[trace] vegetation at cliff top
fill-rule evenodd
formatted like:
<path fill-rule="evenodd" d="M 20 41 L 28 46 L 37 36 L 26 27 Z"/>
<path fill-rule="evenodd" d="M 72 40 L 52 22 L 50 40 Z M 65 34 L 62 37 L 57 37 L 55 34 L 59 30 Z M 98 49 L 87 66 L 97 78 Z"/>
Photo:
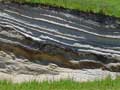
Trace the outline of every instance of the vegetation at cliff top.
<path fill-rule="evenodd" d="M 23 83 L 19 84 L 20 83 L 13 83 L 6 81 L 0 81 L 0 90 L 120 90 L 120 78 L 114 79 L 116 80 L 110 80 L 112 79 L 108 78 L 107 79 L 99 81 L 87 82 L 81 82 L 83 83 L 76 82 L 69 80 L 65 80 L 50 82 L 43 82 L 39 83 L 35 81 Z"/>
<path fill-rule="evenodd" d="M 63 7 L 65 8 L 78 10 L 86 12 L 102 13 L 102 14 L 118 17 L 120 17 L 120 0 L 7 0 L 9 1 L 13 1 L 20 2 L 24 3 L 25 2 L 34 4 L 32 3 L 38 3 L 43 4 L 50 5 L 58 7 Z"/>

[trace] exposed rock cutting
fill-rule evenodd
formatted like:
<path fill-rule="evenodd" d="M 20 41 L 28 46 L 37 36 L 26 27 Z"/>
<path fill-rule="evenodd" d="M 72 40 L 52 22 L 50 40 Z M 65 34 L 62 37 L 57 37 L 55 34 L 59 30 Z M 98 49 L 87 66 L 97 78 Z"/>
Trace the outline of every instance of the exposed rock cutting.
<path fill-rule="evenodd" d="M 62 68 L 58 66 L 55 64 L 50 63 L 49 65 L 41 65 L 36 63 L 36 64 L 32 62 L 31 63 L 28 59 L 20 58 L 12 58 L 15 57 L 13 53 L 11 53 L 9 54 L 2 51 L 0 51 L 0 80 L 10 80 L 16 83 L 22 83 L 20 82 L 30 81 L 34 80 L 39 81 L 41 82 L 46 80 L 50 81 L 57 80 L 66 79 L 70 79 L 81 82 L 86 81 L 90 81 L 98 79 L 103 79 L 109 76 L 111 76 L 112 79 L 114 79 L 118 76 L 120 76 L 120 73 L 112 72 L 104 70 L 106 71 L 104 71 L 100 69 L 83 69 L 75 70 L 66 68 Z"/>
<path fill-rule="evenodd" d="M 9 54 L 10 53 L 14 53 L 15 57 L 12 58 L 21 58 L 25 59 L 25 58 L 35 63 L 38 63 L 42 65 L 47 65 L 50 63 L 54 63 L 61 67 L 76 69 L 91 69 L 102 68 L 106 68 L 106 64 L 113 63 L 119 63 L 120 61 L 120 54 L 119 50 L 120 42 L 120 31 L 117 26 L 117 28 L 106 27 L 106 25 L 104 25 L 96 21 L 83 18 L 84 17 L 79 17 L 71 14 L 62 12 L 58 12 L 54 10 L 49 10 L 38 7 L 33 7 L 26 5 L 10 4 L 12 3 L 4 4 L 0 3 L 0 50 L 5 52 Z M 2 66 L 0 67 L 4 67 L 4 65 Z"/>

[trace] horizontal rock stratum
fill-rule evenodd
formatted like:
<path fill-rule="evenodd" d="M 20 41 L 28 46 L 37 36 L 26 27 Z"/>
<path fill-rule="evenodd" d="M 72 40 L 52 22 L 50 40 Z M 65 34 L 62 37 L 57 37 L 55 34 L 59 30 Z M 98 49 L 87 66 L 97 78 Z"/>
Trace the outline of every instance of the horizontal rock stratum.
<path fill-rule="evenodd" d="M 79 16 L 71 14 L 67 12 L 52 10 L 46 8 L 38 7 L 32 7 L 27 5 L 23 5 L 8 3 L 6 4 L 0 3 L 0 50 L 5 52 L 9 54 L 12 53 L 15 55 L 12 59 L 19 58 L 25 58 L 32 62 L 41 64 L 42 65 L 49 65 L 49 63 L 53 63 L 56 64 L 61 67 L 75 69 L 95 69 L 102 68 L 108 70 L 114 71 L 114 70 L 111 70 L 110 66 L 108 67 L 106 66 L 110 63 L 119 63 L 120 61 L 120 36 L 119 23 L 117 26 L 109 22 L 110 20 L 104 18 L 103 22 L 109 23 L 107 24 L 99 22 L 97 22 L 102 20 L 93 20 L 89 18 L 85 18 L 84 16 Z M 114 67 L 116 72 L 120 70 L 115 69 L 117 68 L 118 67 Z M 102 19 L 102 18 L 95 17 L 95 18 Z"/>

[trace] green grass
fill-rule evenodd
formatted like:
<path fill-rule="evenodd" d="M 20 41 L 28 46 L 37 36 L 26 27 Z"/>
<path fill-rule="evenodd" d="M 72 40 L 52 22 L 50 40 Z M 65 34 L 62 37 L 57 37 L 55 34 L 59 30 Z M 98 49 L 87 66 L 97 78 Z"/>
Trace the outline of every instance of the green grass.
<path fill-rule="evenodd" d="M 120 90 L 120 78 L 114 79 L 116 80 L 112 80 L 109 78 L 101 81 L 86 82 L 82 83 L 76 82 L 69 80 L 65 80 L 50 82 L 45 82 L 39 83 L 35 81 L 29 82 L 28 83 L 14 84 L 10 82 L 6 81 L 0 81 L 0 90 Z"/>
<path fill-rule="evenodd" d="M 22 2 L 33 3 L 37 3 L 50 5 L 54 6 L 67 8 L 72 9 L 83 11 L 87 12 L 91 12 L 91 11 L 95 13 L 101 13 L 107 15 L 118 17 L 120 17 L 120 0 L 10 0 L 13 1 Z"/>

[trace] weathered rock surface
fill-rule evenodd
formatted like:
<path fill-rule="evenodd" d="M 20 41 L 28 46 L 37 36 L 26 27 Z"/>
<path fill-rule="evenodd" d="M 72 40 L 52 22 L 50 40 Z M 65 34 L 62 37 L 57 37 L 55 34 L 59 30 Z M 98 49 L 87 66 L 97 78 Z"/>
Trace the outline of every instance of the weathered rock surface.
<path fill-rule="evenodd" d="M 120 72 L 120 63 L 110 63 L 106 65 L 107 66 L 103 68 L 106 68 L 104 70 L 110 69 L 109 70 L 109 71 L 116 72 Z"/>
<path fill-rule="evenodd" d="M 66 48 L 59 47 L 52 44 L 47 44 L 43 42 L 44 43 L 37 43 L 37 42 L 25 37 L 22 35 L 18 33 L 10 28 L 3 28 L 2 26 L 0 34 L 2 38 L 0 38 L 0 42 L 1 42 L 0 46 L 0 50 L 10 53 L 14 53 L 16 57 L 23 57 L 28 59 L 34 62 L 39 61 L 43 64 L 47 64 L 51 62 L 54 63 L 58 64 L 59 66 L 72 68 L 77 69 L 81 69 L 86 67 L 87 68 L 91 68 L 92 70 L 93 66 L 95 68 L 101 68 L 105 66 L 103 64 L 107 62 L 105 61 L 98 60 L 101 58 L 105 59 L 106 58 L 107 60 L 107 57 L 97 55 L 90 53 L 81 53 L 70 50 Z M 34 45 L 38 45 L 36 44 L 40 45 L 40 48 L 36 49 L 33 48 L 35 48 Z M 112 59 L 110 60 L 109 58 L 109 62 L 117 62 L 117 60 Z M 80 64 L 82 63 L 81 60 L 87 64 L 85 65 Z M 89 59 L 91 60 L 86 61 L 84 60 Z M 95 63 L 93 64 L 89 65 L 91 64 L 89 63 Z M 14 39 L 12 38 L 13 36 L 14 38 Z M 90 66 L 85 66 L 88 65 Z M 13 58 L 15 58 L 14 56 Z M 28 45 L 30 46 L 27 46 Z M 76 59 L 78 60 L 75 60 Z M 99 61 L 99 64 L 98 62 Z"/>
<path fill-rule="evenodd" d="M 108 25 L 92 20 L 77 16 L 67 13 L 62 12 L 58 12 L 54 10 L 50 10 L 38 7 L 33 7 L 26 5 L 21 5 L 8 3 L 6 4 L 0 3 L 0 59 L 0 72 L 2 72 L 8 74 L 17 74 L 15 75 L 22 74 L 37 75 L 44 74 L 57 75 L 59 76 L 57 77 L 62 77 L 58 75 L 60 75 L 73 75 L 70 77 L 74 77 L 75 71 L 77 71 L 77 74 L 75 76 L 75 80 L 79 75 L 83 75 L 79 78 L 80 80 L 83 76 L 84 69 L 88 69 L 90 70 L 86 70 L 86 74 L 89 78 L 93 76 L 92 75 L 89 77 L 89 71 L 94 74 L 96 71 L 98 77 L 99 77 L 99 73 L 103 72 L 103 76 L 107 76 L 113 74 L 115 77 L 116 75 L 117 74 L 112 72 L 119 72 L 120 70 L 119 66 L 120 60 L 120 35 L 119 24 L 116 28 L 114 25 L 114 28 L 110 27 L 105 27 Z M 107 71 L 103 71 L 101 70 L 100 69 L 109 70 Z M 96 68 L 100 70 L 101 71 L 98 71 L 98 74 Z M 70 74 L 66 71 L 68 71 L 70 70 Z M 77 69 L 79 70 L 71 70 L 72 69 Z M 71 69 L 64 69 L 66 68 L 71 68 Z M 102 78 L 102 73 L 100 77 Z M 50 63 L 54 63 L 55 64 L 50 64 Z M 91 69 L 94 69 L 93 72 Z M 109 63 L 114 63 L 114 66 L 113 64 Z M 65 74 L 62 73 L 64 72 Z"/>
<path fill-rule="evenodd" d="M 49 70 L 49 66 L 46 65 L 46 66 L 41 65 L 30 62 L 28 59 L 17 59 L 19 58 L 13 59 L 13 56 L 6 53 L 2 51 L 0 51 L 0 72 L 6 73 L 9 74 L 28 74 L 32 75 L 47 74 L 58 74 L 58 72 L 53 71 Z"/>
<path fill-rule="evenodd" d="M 109 76 L 111 76 L 112 79 L 114 79 L 118 76 L 120 76 L 120 73 L 112 72 L 104 70 L 104 71 L 100 69 L 85 69 L 75 70 L 66 68 L 62 68 L 58 66 L 55 64 L 50 63 L 49 65 L 45 65 L 35 64 L 34 62 L 30 62 L 28 59 L 14 58 L 13 59 L 14 55 L 15 54 L 8 54 L 2 51 L 0 51 L 0 80 L 10 80 L 16 83 L 20 83 L 26 81 L 30 81 L 34 80 L 39 81 L 41 82 L 46 80 L 50 81 L 57 80 L 66 79 L 70 79 L 81 82 L 86 81 L 90 81 L 98 79 L 103 79 Z"/>

